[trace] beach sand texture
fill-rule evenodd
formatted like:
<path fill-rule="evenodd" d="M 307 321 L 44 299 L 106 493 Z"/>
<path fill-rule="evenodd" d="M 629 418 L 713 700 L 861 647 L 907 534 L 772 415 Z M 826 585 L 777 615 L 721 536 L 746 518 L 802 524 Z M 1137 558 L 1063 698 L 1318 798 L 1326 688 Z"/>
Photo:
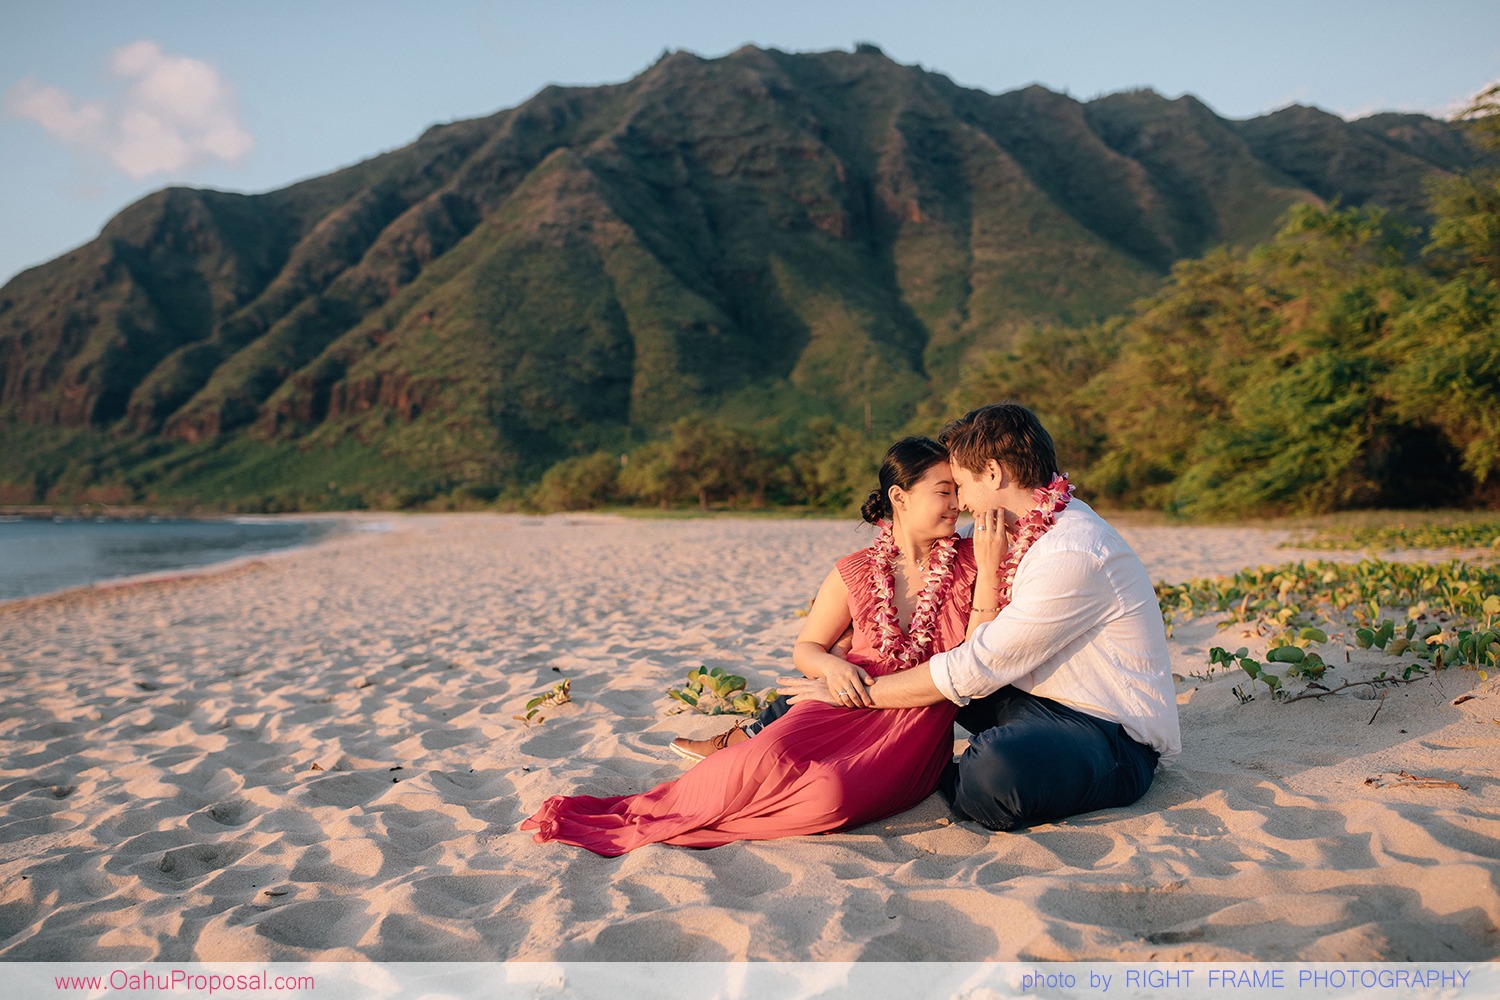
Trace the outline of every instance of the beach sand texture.
<path fill-rule="evenodd" d="M 537 845 L 516 826 L 551 794 L 640 792 L 688 767 L 665 749 L 673 735 L 717 732 L 723 720 L 670 713 L 665 691 L 696 665 L 726 666 L 763 688 L 788 671 L 798 615 L 835 559 L 869 540 L 853 522 L 755 519 L 637 520 L 598 516 L 434 515 L 378 518 L 316 546 L 175 580 L 92 589 L 0 607 L 0 956 L 10 960 L 1145 960 L 1476 961 L 1500 957 L 1500 679 L 1460 669 L 1368 699 L 1347 695 L 1280 706 L 1262 695 L 1244 706 L 1230 689 L 1253 687 L 1242 674 L 1203 679 L 1210 645 L 1265 647 L 1265 639 L 1203 619 L 1177 622 L 1171 644 L 1186 749 L 1140 804 L 1006 835 L 955 819 L 937 796 L 905 814 L 845 833 L 697 850 L 652 846 L 610 861 L 562 844 Z M 1276 548 L 1286 533 L 1252 528 L 1141 527 L 1124 531 L 1155 579 L 1176 581 L 1305 556 Z M 566 676 L 574 698 L 529 727 L 515 719 L 527 701 Z M 1392 777 L 1402 771 L 1466 787 L 1416 787 Z M 1368 653 L 1335 672 L 1354 677 Z"/>

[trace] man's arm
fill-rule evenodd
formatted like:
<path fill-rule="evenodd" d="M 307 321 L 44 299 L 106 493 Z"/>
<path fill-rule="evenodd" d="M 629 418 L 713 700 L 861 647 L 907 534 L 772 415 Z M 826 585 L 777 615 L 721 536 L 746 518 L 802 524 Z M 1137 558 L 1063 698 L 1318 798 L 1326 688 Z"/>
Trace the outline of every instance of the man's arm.
<path fill-rule="evenodd" d="M 946 700 L 934 683 L 925 662 L 913 668 L 875 678 L 868 692 L 876 708 L 896 708 L 917 707 L 939 703 Z"/>
<path fill-rule="evenodd" d="M 1048 563 L 1031 578 L 1016 584 L 1014 599 L 993 621 L 976 626 L 972 639 L 911 669 L 878 677 L 868 690 L 876 708 L 918 707 L 947 699 L 960 704 L 991 693 L 1033 672 L 1103 620 L 1118 601 L 1118 595 L 1094 558 L 1083 552 L 1049 553 Z M 792 702 L 811 700 L 839 703 L 800 678 L 783 678 L 779 680 L 779 692 L 790 695 Z"/>
<path fill-rule="evenodd" d="M 918 707 L 942 702 L 946 699 L 933 682 L 931 674 L 924 663 L 913 668 L 874 678 L 872 682 L 865 690 L 875 709 Z M 842 703 L 831 696 L 826 684 L 801 677 L 791 678 L 778 678 L 778 693 L 788 696 L 793 705 L 803 701 L 817 701 L 837 705 Z"/>
<path fill-rule="evenodd" d="M 1054 552 L 1024 581 L 1017 581 L 1013 600 L 991 622 L 978 626 L 970 640 L 947 652 L 936 654 L 923 670 L 934 689 L 950 700 L 964 705 L 970 698 L 985 696 L 1032 673 L 1107 618 L 1118 605 L 1119 596 L 1096 558 L 1081 551 Z"/>

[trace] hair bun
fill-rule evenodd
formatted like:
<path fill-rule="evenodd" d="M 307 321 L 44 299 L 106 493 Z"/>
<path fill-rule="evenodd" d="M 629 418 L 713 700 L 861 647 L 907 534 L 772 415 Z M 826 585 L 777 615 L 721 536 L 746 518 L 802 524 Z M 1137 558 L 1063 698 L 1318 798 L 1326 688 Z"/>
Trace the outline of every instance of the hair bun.
<path fill-rule="evenodd" d="M 945 447 L 929 438 L 914 436 L 899 440 L 888 449 L 881 463 L 878 477 L 879 487 L 871 491 L 861 508 L 862 520 L 876 525 L 885 520 L 895 520 L 890 493 L 893 488 L 911 491 L 933 465 L 949 462 L 949 453 Z"/>

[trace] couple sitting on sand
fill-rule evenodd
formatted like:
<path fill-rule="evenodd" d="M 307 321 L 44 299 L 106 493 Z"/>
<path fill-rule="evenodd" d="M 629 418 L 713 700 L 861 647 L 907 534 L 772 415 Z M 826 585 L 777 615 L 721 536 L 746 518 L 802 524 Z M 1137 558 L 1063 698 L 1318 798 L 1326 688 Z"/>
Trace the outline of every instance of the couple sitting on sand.
<path fill-rule="evenodd" d="M 1139 559 L 1114 530 L 1072 494 L 1046 430 L 1027 408 L 1007 403 L 981 407 L 944 428 L 939 441 L 909 437 L 890 447 L 863 514 L 880 529 L 874 544 L 840 560 L 822 584 L 795 647 L 792 661 L 805 677 L 780 679 L 782 694 L 754 724 L 705 741 L 674 740 L 674 749 L 701 760 L 681 778 L 636 796 L 553 796 L 524 825 L 540 841 L 557 840 L 612 857 L 651 842 L 701 847 L 846 829 L 907 810 L 938 788 L 957 812 L 993 830 L 1007 830 L 1136 801 L 1148 789 L 1158 762 L 1177 756 L 1180 738 L 1163 623 L 1152 585 Z M 974 735 L 962 759 L 951 760 L 954 720 Z M 960 507 L 975 515 L 972 540 L 954 533 Z M 841 657 L 839 641 L 852 621 L 853 643 Z"/>

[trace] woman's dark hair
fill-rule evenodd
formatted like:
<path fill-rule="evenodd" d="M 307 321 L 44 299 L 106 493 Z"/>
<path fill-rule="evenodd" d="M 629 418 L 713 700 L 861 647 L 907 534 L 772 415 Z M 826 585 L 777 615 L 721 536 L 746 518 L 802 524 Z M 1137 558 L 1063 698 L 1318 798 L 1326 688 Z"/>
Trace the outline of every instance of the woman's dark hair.
<path fill-rule="evenodd" d="M 861 508 L 862 519 L 872 524 L 893 518 L 893 510 L 890 498 L 890 490 L 894 485 L 909 491 L 934 465 L 948 460 L 948 449 L 928 437 L 914 436 L 897 441 L 886 452 L 879 471 L 879 487 L 871 492 Z"/>

